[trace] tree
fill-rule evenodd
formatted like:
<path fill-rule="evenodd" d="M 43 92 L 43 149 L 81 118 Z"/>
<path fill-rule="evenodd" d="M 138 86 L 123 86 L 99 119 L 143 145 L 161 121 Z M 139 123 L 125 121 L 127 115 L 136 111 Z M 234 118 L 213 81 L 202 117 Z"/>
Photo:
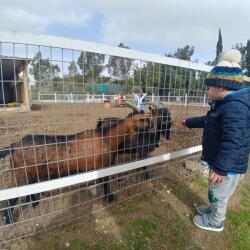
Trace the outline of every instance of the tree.
<path fill-rule="evenodd" d="M 77 61 L 77 63 L 82 71 L 82 74 L 85 78 L 86 76 L 86 81 L 96 81 L 102 71 L 104 67 L 105 55 L 96 53 L 86 52 L 81 52 L 80 56 Z"/>
<path fill-rule="evenodd" d="M 127 58 L 123 58 L 114 56 L 110 56 L 108 67 L 108 71 L 113 77 L 117 77 L 118 79 L 125 80 L 127 75 L 131 68 L 132 64 L 132 60 Z M 122 43 L 121 42 L 118 46 L 118 47 L 126 49 L 130 49 L 130 48 Z"/>
<path fill-rule="evenodd" d="M 210 60 L 204 63 L 207 65 L 212 66 L 216 65 L 215 64 L 215 60 L 211 61 Z"/>
<path fill-rule="evenodd" d="M 218 63 L 219 56 L 223 49 L 222 38 L 221 29 L 219 28 L 218 40 L 217 42 L 216 51 L 216 55 L 215 64 L 219 64 Z"/>
<path fill-rule="evenodd" d="M 58 72 L 59 74 L 60 70 L 59 66 L 50 62 L 49 58 L 43 59 L 42 57 L 42 53 L 40 52 L 38 52 L 34 57 L 32 60 L 31 65 L 30 72 L 34 77 L 37 83 L 39 83 L 42 85 L 47 85 L 49 81 L 50 81 L 58 77 Z"/>
<path fill-rule="evenodd" d="M 69 74 L 69 76 L 76 76 L 78 73 L 78 69 L 76 64 L 75 61 L 72 61 L 69 66 L 68 68 Z"/>
<path fill-rule="evenodd" d="M 247 41 L 246 50 L 246 54 L 245 59 L 247 72 L 247 76 L 250 77 L 250 40 Z"/>
<path fill-rule="evenodd" d="M 245 69 L 247 68 L 246 63 L 246 46 L 245 46 L 241 43 L 237 43 L 231 47 L 234 49 L 236 49 L 240 51 L 242 56 L 241 59 L 241 67 Z"/>
<path fill-rule="evenodd" d="M 182 48 L 178 48 L 173 54 L 169 53 L 164 55 L 166 56 L 176 58 L 184 60 L 191 60 L 192 55 L 193 57 L 194 51 L 194 46 L 192 46 L 186 45 L 186 46 Z"/>

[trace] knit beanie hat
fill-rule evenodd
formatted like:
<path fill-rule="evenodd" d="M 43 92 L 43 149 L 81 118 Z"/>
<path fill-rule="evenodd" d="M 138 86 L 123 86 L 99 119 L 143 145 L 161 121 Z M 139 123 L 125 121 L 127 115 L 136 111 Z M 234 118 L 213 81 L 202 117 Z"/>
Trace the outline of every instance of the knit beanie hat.
<path fill-rule="evenodd" d="M 243 88 L 245 84 L 243 76 L 243 71 L 240 66 L 239 64 L 241 61 L 241 53 L 237 50 L 233 49 L 221 54 L 219 58 L 219 63 L 209 72 L 207 77 L 205 81 L 206 86 L 211 86 L 224 88 L 230 90 L 237 90 Z"/>

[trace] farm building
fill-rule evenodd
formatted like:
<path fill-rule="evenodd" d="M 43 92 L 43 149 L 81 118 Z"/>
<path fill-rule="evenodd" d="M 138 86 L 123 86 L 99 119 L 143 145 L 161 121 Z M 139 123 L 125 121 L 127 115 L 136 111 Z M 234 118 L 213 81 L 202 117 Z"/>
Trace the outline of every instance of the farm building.
<path fill-rule="evenodd" d="M 4 57 L 0 59 L 0 63 L 1 67 L 0 74 L 0 110 L 11 110 L 16 109 L 24 111 L 30 110 L 31 103 L 30 105 L 29 89 L 28 72 L 28 68 L 29 60 L 20 58 L 14 58 Z"/>

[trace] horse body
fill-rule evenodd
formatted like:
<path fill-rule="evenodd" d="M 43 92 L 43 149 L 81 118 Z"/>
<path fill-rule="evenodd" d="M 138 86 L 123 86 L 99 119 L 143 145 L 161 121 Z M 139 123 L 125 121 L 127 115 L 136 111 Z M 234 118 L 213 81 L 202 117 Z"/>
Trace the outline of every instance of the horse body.
<path fill-rule="evenodd" d="M 153 118 L 154 126 L 150 130 L 144 131 L 139 131 L 135 134 L 128 141 L 126 138 L 119 144 L 119 148 L 118 153 L 124 154 L 125 153 L 139 153 L 139 158 L 143 158 L 147 157 L 150 152 L 154 151 L 156 147 L 159 147 L 159 142 L 161 135 L 165 137 L 167 141 L 170 139 L 171 127 L 172 126 L 171 115 L 168 109 L 164 107 L 156 110 Z M 101 119 L 97 122 L 97 128 L 102 129 L 108 128 L 115 125 L 123 120 L 122 118 L 112 117 Z"/>
<path fill-rule="evenodd" d="M 89 130 L 73 135 L 27 135 L 18 142 L 12 144 L 3 150 L 0 157 L 5 157 L 7 149 L 10 155 L 11 153 L 10 161 L 15 174 L 16 184 L 17 186 L 29 184 L 70 175 L 76 173 L 89 171 L 94 169 L 98 169 L 112 165 L 120 144 L 125 140 L 130 142 L 139 131 L 146 131 L 152 128 L 155 124 L 151 121 L 151 117 L 143 113 L 135 113 L 121 120 L 108 128 L 100 128 Z M 6 222 L 10 223 L 14 222 L 13 215 L 13 207 L 18 199 L 10 199 L 8 203 L 5 215 L 7 217 Z M 107 195 L 110 195 L 110 188 L 106 185 L 104 188 Z M 28 199 L 30 202 L 36 200 L 35 196 L 31 195 Z"/>

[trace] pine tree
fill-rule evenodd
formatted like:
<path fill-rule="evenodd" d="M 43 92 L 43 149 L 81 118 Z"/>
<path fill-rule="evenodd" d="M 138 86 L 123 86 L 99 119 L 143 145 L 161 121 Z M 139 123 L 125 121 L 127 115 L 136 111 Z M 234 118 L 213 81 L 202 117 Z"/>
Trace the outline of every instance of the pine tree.
<path fill-rule="evenodd" d="M 218 62 L 219 56 L 223 49 L 222 38 L 221 30 L 219 27 L 219 32 L 217 44 L 216 49 L 216 55 L 215 64 L 219 63 Z"/>

